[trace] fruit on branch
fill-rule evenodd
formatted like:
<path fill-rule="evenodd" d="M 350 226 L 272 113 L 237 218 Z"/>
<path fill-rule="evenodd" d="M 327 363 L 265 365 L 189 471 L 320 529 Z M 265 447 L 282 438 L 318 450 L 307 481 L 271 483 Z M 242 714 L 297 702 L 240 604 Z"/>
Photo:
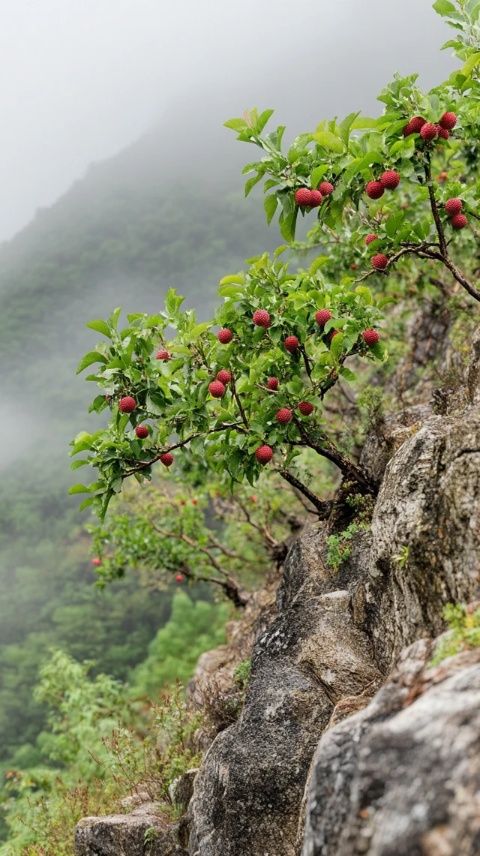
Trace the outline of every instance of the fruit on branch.
<path fill-rule="evenodd" d="M 208 389 L 213 398 L 221 398 L 225 395 L 226 389 L 225 385 L 219 380 L 214 380 L 208 385 Z"/>
<path fill-rule="evenodd" d="M 457 230 L 460 230 L 464 228 L 468 225 L 468 219 L 464 214 L 460 213 L 455 215 L 451 218 L 450 222 L 453 228 Z"/>
<path fill-rule="evenodd" d="M 457 117 L 455 113 L 451 112 L 445 112 L 439 121 L 439 125 L 444 129 L 448 131 L 452 130 L 455 126 L 457 122 Z"/>
<path fill-rule="evenodd" d="M 259 463 L 263 465 L 269 463 L 273 456 L 273 450 L 270 446 L 266 445 L 262 445 L 262 446 L 256 449 L 255 455 L 256 459 Z"/>
<path fill-rule="evenodd" d="M 370 347 L 371 347 L 378 343 L 380 338 L 379 334 L 375 329 L 371 328 L 366 328 L 362 333 L 362 337 L 365 343 Z"/>
<path fill-rule="evenodd" d="M 306 401 L 301 401 L 298 405 L 298 409 L 302 415 L 307 416 L 312 415 L 310 414 L 314 411 L 314 407 L 310 402 Z"/>
<path fill-rule="evenodd" d="M 271 391 L 277 391 L 279 386 L 279 382 L 278 378 L 272 376 L 268 378 L 267 383 L 267 388 Z"/>
<path fill-rule="evenodd" d="M 438 126 L 432 123 L 426 122 L 422 127 L 420 131 L 420 135 L 424 141 L 431 141 L 437 137 L 438 131 Z"/>
<path fill-rule="evenodd" d="M 171 354 L 165 349 L 160 349 L 156 354 L 156 359 L 160 361 L 167 361 L 171 359 Z"/>
<path fill-rule="evenodd" d="M 173 464 L 174 459 L 172 454 L 170 452 L 166 452 L 161 455 L 160 455 L 159 459 L 160 461 L 164 466 L 169 467 Z"/>
<path fill-rule="evenodd" d="M 459 198 L 449 198 L 445 204 L 445 210 L 450 218 L 454 216 L 454 215 L 458 214 L 462 211 L 463 205 L 463 201 Z"/>
<path fill-rule="evenodd" d="M 397 171 L 393 170 L 387 170 L 380 176 L 380 181 L 384 188 L 389 190 L 393 190 L 397 188 L 400 182 L 400 175 Z"/>
<path fill-rule="evenodd" d="M 320 327 L 324 327 L 327 322 L 332 318 L 332 313 L 327 309 L 321 309 L 316 312 L 315 317 L 316 322 Z"/>
<path fill-rule="evenodd" d="M 448 172 L 444 171 L 443 171 L 439 173 L 438 177 L 438 181 L 441 183 L 445 183 L 448 179 Z"/>
<path fill-rule="evenodd" d="M 126 396 L 121 398 L 119 404 L 119 408 L 122 413 L 130 413 L 134 411 L 137 407 L 137 403 L 135 399 L 131 396 Z"/>
<path fill-rule="evenodd" d="M 441 126 L 437 124 L 437 134 L 439 138 L 444 139 L 449 139 L 450 135 L 449 131 Z"/>
<path fill-rule="evenodd" d="M 175 580 L 177 584 L 181 584 L 185 581 L 185 577 L 183 574 L 179 573 L 177 573 L 175 577 Z"/>
<path fill-rule="evenodd" d="M 271 319 L 270 315 L 267 310 L 261 309 L 257 309 L 253 314 L 253 323 L 257 326 L 268 328 L 271 326 Z"/>
<path fill-rule="evenodd" d="M 293 416 L 292 411 L 288 408 L 282 408 L 278 410 L 275 416 L 277 422 L 281 424 L 288 424 L 291 420 Z"/>
<path fill-rule="evenodd" d="M 367 246 L 374 241 L 378 239 L 378 237 L 377 235 L 373 233 L 369 233 L 365 238 L 365 243 Z"/>
<path fill-rule="evenodd" d="M 327 196 L 331 194 L 334 190 L 334 186 L 331 182 L 327 181 L 323 181 L 318 185 L 318 189 L 323 196 Z"/>
<path fill-rule="evenodd" d="M 102 562 L 101 558 L 97 556 L 92 558 L 91 563 L 94 567 L 100 567 L 102 564 Z"/>
<path fill-rule="evenodd" d="M 229 370 L 225 369 L 221 369 L 216 375 L 216 379 L 223 384 L 226 385 L 231 382 L 232 378 L 232 374 Z"/>
<path fill-rule="evenodd" d="M 413 133 L 419 133 L 422 127 L 426 124 L 426 120 L 423 117 L 417 116 L 411 118 L 405 126 L 403 132 L 406 137 Z"/>
<path fill-rule="evenodd" d="M 317 207 L 321 204 L 323 200 L 323 196 L 319 190 L 312 190 L 310 193 L 310 207 Z"/>
<path fill-rule="evenodd" d="M 379 199 L 384 193 L 385 188 L 381 181 L 376 180 L 372 180 L 367 183 L 365 189 L 367 196 L 372 199 Z"/>
<path fill-rule="evenodd" d="M 335 336 L 339 334 L 341 332 L 337 329 L 332 329 L 328 334 L 328 340 L 330 344 L 331 342 Z"/>
<path fill-rule="evenodd" d="M 135 433 L 138 438 L 140 439 L 144 439 L 148 437 L 149 435 L 149 429 L 147 426 L 143 425 L 138 425 L 135 429 Z"/>
<path fill-rule="evenodd" d="M 306 207 L 310 207 L 312 203 L 311 202 L 311 190 L 307 188 L 299 188 L 295 193 L 295 201 L 299 206 Z"/>
<path fill-rule="evenodd" d="M 284 342 L 284 346 L 289 353 L 295 353 L 298 349 L 300 345 L 299 339 L 296 336 L 292 335 L 285 338 Z"/>
<path fill-rule="evenodd" d="M 372 266 L 377 270 L 383 270 L 387 267 L 389 260 L 385 254 L 380 253 L 373 256 L 371 260 Z"/>
<path fill-rule="evenodd" d="M 233 332 L 228 328 L 222 328 L 217 334 L 218 341 L 222 344 L 227 344 L 232 341 L 233 337 Z"/>

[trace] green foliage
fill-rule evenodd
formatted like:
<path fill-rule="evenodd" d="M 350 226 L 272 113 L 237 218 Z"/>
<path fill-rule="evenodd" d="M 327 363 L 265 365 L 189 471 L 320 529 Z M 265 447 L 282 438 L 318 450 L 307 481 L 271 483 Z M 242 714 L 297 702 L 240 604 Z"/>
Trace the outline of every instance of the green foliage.
<path fill-rule="evenodd" d="M 147 658 L 134 671 L 131 677 L 133 694 L 145 694 L 152 698 L 164 687 L 172 684 L 177 680 L 185 684 L 191 677 L 200 654 L 225 642 L 225 625 L 228 615 L 228 608 L 222 604 L 214 604 L 199 600 L 194 601 L 184 592 L 178 591 L 173 598 L 171 615 L 169 620 L 150 643 Z"/>
<path fill-rule="evenodd" d="M 436 666 L 445 659 L 455 655 L 465 650 L 480 647 L 480 608 L 472 610 L 462 604 L 450 604 L 445 607 L 443 614 L 449 629 L 444 638 L 440 638 L 436 646 L 434 655 L 431 661 L 431 666 Z"/>
<path fill-rule="evenodd" d="M 241 689 L 245 689 L 247 686 L 250 679 L 251 671 L 251 659 L 245 659 L 239 663 L 236 667 L 234 671 L 234 679 Z"/>
<path fill-rule="evenodd" d="M 367 524 L 361 522 L 359 523 L 354 521 L 347 526 L 342 532 L 328 536 L 327 541 L 327 563 L 333 571 L 338 571 L 343 563 L 350 557 L 352 548 L 352 542 L 356 535 L 368 528 Z"/>

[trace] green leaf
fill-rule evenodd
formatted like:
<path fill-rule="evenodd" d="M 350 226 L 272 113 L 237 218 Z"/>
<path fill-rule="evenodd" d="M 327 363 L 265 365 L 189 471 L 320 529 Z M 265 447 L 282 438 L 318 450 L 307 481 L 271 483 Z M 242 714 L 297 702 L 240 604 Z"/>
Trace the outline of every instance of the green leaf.
<path fill-rule="evenodd" d="M 436 0 L 433 5 L 434 10 L 438 12 L 442 16 L 451 15 L 451 13 L 456 14 L 455 6 L 448 0 Z"/>
<path fill-rule="evenodd" d="M 218 290 L 219 295 L 223 297 L 230 297 L 235 298 L 241 296 L 243 292 L 243 286 L 236 284 L 226 284 L 220 286 Z"/>
<path fill-rule="evenodd" d="M 223 277 L 219 282 L 219 286 L 235 283 L 243 285 L 244 281 L 244 274 L 234 274 L 228 275 Z"/>
<path fill-rule="evenodd" d="M 91 329 L 104 335 L 108 338 L 111 338 L 111 329 L 108 323 L 101 319 L 96 319 L 91 321 L 86 324 L 86 327 Z"/>
<path fill-rule="evenodd" d="M 472 54 L 469 58 L 465 63 L 461 70 L 461 73 L 468 77 L 472 74 L 471 73 L 476 66 L 480 64 L 480 52 L 475 52 L 477 53 Z"/>
<path fill-rule="evenodd" d="M 246 198 L 253 188 L 262 178 L 264 173 L 264 169 L 259 169 L 258 174 L 246 181 L 244 191 Z"/>
<path fill-rule="evenodd" d="M 255 132 L 259 135 L 262 131 L 272 115 L 273 115 L 274 111 L 273 109 L 267 109 L 261 113 L 255 126 Z"/>
<path fill-rule="evenodd" d="M 295 208 L 291 213 L 287 214 L 283 211 L 280 216 L 279 223 L 280 231 L 283 238 L 289 242 L 293 241 L 295 236 L 295 231 L 296 221 L 298 214 L 298 208 Z"/>
<path fill-rule="evenodd" d="M 389 216 L 385 224 L 385 229 L 389 237 L 393 238 L 405 217 L 405 211 L 398 211 Z"/>
<path fill-rule="evenodd" d="M 321 178 L 325 175 L 328 169 L 329 168 L 327 164 L 323 164 L 314 168 L 311 173 L 310 178 L 310 183 L 312 188 L 315 189 L 319 183 Z"/>
<path fill-rule="evenodd" d="M 344 143 L 338 136 L 330 131 L 322 130 L 321 131 L 317 131 L 312 135 L 314 140 L 323 147 L 337 153 L 342 153 L 344 150 Z"/>
<path fill-rule="evenodd" d="M 359 112 L 352 112 L 340 123 L 339 128 L 341 137 L 346 146 L 348 146 L 349 136 L 354 122 L 357 118 L 359 116 Z"/>
<path fill-rule="evenodd" d="M 244 119 L 242 118 L 233 118 L 224 122 L 224 126 L 230 129 L 238 131 L 242 131 L 247 129 L 248 127 Z"/>
<path fill-rule="evenodd" d="M 266 197 L 264 201 L 264 208 L 266 215 L 267 223 L 270 224 L 278 205 L 278 200 L 275 194 Z"/>
<path fill-rule="evenodd" d="M 76 374 L 81 373 L 84 369 L 93 364 L 97 362 L 108 363 L 107 357 L 100 353 L 96 351 L 91 351 L 86 354 L 80 361 L 78 365 L 76 370 Z"/>
<path fill-rule="evenodd" d="M 74 495 L 84 493 L 89 493 L 90 491 L 90 487 L 85 485 L 81 483 L 77 483 L 69 488 L 68 492 L 70 495 Z"/>

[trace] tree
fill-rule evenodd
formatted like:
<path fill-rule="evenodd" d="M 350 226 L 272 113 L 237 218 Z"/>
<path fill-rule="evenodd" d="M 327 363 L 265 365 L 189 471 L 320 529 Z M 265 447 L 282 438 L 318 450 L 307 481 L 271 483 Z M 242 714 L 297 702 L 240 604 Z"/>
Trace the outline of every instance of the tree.
<path fill-rule="evenodd" d="M 93 485 L 76 485 L 72 492 L 89 494 L 82 506 L 94 504 L 101 518 L 127 478 L 150 479 L 155 463 L 173 467 L 186 479 L 201 469 L 236 486 L 244 481 L 254 485 L 266 465 L 314 505 L 320 519 L 329 516 L 333 505 L 316 494 L 298 475 L 302 451 L 308 448 L 337 467 L 344 481 L 344 495 L 374 496 L 378 485 L 338 443 L 329 421 L 326 399 L 340 382 L 355 383 L 361 368 L 387 359 L 381 331 L 393 286 L 398 290 L 404 277 L 439 290 L 443 299 L 458 298 L 458 291 L 478 301 L 475 221 L 478 217 L 478 121 L 480 117 L 479 3 L 474 0 L 437 0 L 435 8 L 455 29 L 455 39 L 448 42 L 463 64 L 446 82 L 425 94 L 417 88 L 415 75 L 396 79 L 378 96 L 385 109 L 378 119 L 352 113 L 342 121 L 321 122 L 313 133 L 301 134 L 285 154 L 281 149 L 284 127 L 263 133 L 273 111 L 251 111 L 226 123 L 243 141 L 261 148 L 263 160 L 248 164 L 247 193 L 264 178 L 266 218 L 271 222 L 278 208 L 280 232 L 292 249 L 318 251 L 308 266 L 295 270 L 283 259 L 287 246 L 251 260 L 245 271 L 222 278 L 219 289 L 223 302 L 212 321 L 198 324 L 193 311 L 182 312 L 182 298 L 171 290 L 162 313 L 128 315 L 128 326 L 119 329 L 120 310 L 88 325 L 107 339 L 82 359 L 78 371 L 99 364 L 95 374 L 89 376 L 103 391 L 93 400 L 92 411 L 110 410 L 109 426 L 92 434 L 82 433 L 73 442 L 73 454 L 88 453 L 73 466 L 92 465 L 99 475 Z M 294 243 L 298 213 L 309 216 L 313 210 L 318 215 L 305 243 Z"/>

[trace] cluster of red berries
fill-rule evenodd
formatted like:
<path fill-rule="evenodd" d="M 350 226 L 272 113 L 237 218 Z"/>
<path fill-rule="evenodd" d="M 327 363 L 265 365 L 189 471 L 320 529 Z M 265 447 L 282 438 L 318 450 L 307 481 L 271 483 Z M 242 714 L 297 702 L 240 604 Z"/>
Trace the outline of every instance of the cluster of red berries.
<path fill-rule="evenodd" d="M 382 173 L 379 179 L 370 181 L 365 185 L 365 190 L 368 197 L 375 200 L 380 198 L 384 194 L 385 190 L 395 190 L 398 186 L 400 182 L 400 174 L 394 170 L 387 170 Z"/>
<path fill-rule="evenodd" d="M 323 181 L 319 184 L 317 189 L 310 189 L 303 187 L 296 190 L 295 195 L 295 201 L 298 206 L 311 208 L 318 207 L 322 202 L 325 196 L 329 196 L 334 190 L 334 185 L 328 181 Z"/>
<path fill-rule="evenodd" d="M 404 136 L 408 136 L 417 132 L 425 142 L 431 142 L 437 138 L 444 139 L 448 139 L 457 122 L 457 117 L 455 113 L 451 112 L 447 112 L 443 114 L 438 123 L 427 122 L 423 117 L 419 116 L 412 117 L 405 126 L 403 130 Z"/>
<path fill-rule="evenodd" d="M 137 401 L 131 396 L 125 396 L 120 399 L 119 404 L 119 408 L 120 412 L 129 414 L 135 411 L 137 407 Z M 149 435 L 149 427 L 145 425 L 138 425 L 135 429 L 135 433 L 138 439 L 146 439 Z M 172 453 L 166 452 L 159 457 L 160 462 L 167 467 L 170 467 L 173 463 L 174 459 Z"/>
<path fill-rule="evenodd" d="M 463 229 L 468 223 L 467 217 L 462 213 L 463 203 L 461 199 L 457 198 L 449 198 L 445 204 L 445 210 L 449 218 L 451 224 L 454 229 L 459 230 Z"/>

